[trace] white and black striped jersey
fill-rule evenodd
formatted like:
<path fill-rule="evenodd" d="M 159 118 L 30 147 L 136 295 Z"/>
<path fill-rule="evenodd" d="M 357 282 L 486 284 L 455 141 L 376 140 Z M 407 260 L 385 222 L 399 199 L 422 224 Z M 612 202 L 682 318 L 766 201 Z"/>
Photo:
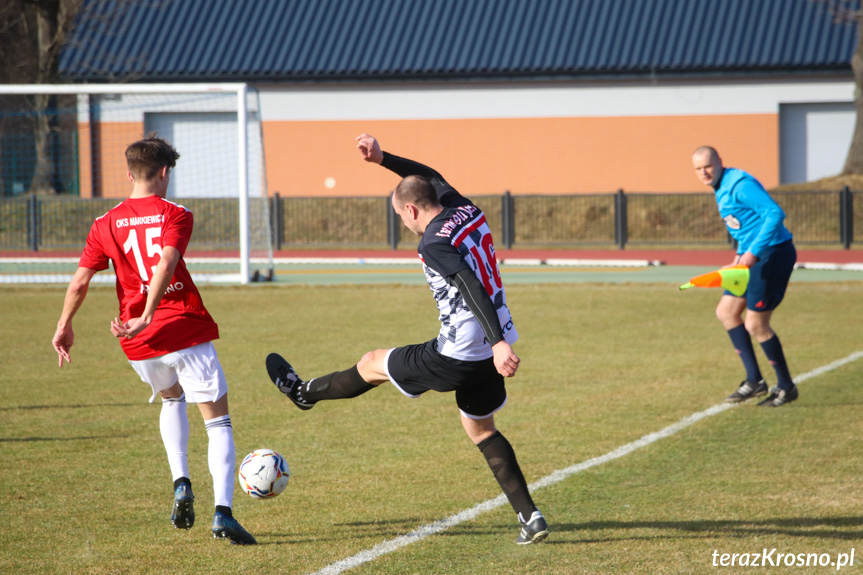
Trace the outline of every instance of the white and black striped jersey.
<path fill-rule="evenodd" d="M 423 175 L 432 183 L 444 208 L 428 225 L 418 245 L 418 251 L 427 281 L 437 305 L 441 324 L 437 348 L 440 354 L 461 360 L 474 361 L 486 359 L 493 356 L 491 347 L 478 320 L 468 307 L 458 288 L 446 280 L 462 270 L 470 269 L 483 285 L 495 308 L 505 341 L 512 344 L 519 338 L 506 302 L 505 292 L 497 264 L 491 231 L 481 210 L 468 199 L 460 194 L 435 171 L 421 164 L 385 153 L 384 166 L 402 175 Z"/>

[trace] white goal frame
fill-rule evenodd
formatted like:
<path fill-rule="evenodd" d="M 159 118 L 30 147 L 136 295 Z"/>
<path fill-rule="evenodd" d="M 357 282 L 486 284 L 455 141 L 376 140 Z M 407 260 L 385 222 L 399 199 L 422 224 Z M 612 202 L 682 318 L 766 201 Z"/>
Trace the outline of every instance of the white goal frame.
<path fill-rule="evenodd" d="M 159 84 L 111 84 L 101 85 L 79 84 L 34 84 L 0 85 L 0 95 L 31 95 L 35 94 L 82 95 L 137 94 L 193 94 L 234 93 L 237 97 L 239 204 L 239 249 L 240 268 L 239 283 L 246 284 L 251 283 L 249 212 L 248 159 L 247 140 L 248 102 L 247 104 L 248 83 L 187 83 L 171 84 L 161 83 Z M 263 194 L 267 195 L 267 190 L 263 190 Z"/>

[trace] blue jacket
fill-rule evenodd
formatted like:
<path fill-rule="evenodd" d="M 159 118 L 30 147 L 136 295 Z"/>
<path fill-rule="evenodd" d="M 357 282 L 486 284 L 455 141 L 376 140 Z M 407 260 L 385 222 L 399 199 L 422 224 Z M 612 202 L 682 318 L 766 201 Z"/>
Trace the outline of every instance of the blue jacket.
<path fill-rule="evenodd" d="M 719 212 L 727 227 L 730 234 L 738 243 L 737 254 L 748 252 L 762 258 L 766 248 L 792 239 L 792 235 L 784 225 L 785 213 L 755 178 L 743 171 L 732 168 L 725 168 L 718 186 L 715 190 L 715 195 Z"/>

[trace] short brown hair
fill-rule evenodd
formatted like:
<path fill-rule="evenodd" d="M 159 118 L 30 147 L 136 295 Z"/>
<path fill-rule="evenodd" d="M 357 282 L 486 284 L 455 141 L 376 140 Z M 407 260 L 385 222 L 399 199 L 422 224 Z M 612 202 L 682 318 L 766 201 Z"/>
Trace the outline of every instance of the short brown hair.
<path fill-rule="evenodd" d="M 136 180 L 148 181 L 153 179 L 163 167 L 173 168 L 181 155 L 165 140 L 152 133 L 146 137 L 129 145 L 125 153 L 128 170 Z"/>
<path fill-rule="evenodd" d="M 395 190 L 395 198 L 400 207 L 408 204 L 412 204 L 423 210 L 427 210 L 432 208 L 439 204 L 439 200 L 434 187 L 428 179 L 422 176 L 412 175 L 404 178 L 397 186 Z"/>

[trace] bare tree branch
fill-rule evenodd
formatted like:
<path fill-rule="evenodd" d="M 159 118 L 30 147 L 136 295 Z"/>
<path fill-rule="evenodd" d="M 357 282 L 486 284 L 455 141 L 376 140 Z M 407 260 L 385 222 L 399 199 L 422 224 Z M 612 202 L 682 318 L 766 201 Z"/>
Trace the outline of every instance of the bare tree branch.
<path fill-rule="evenodd" d="M 834 22 L 839 23 L 846 23 L 858 20 L 863 16 L 863 11 L 858 7 L 859 3 L 854 0 L 809 0 L 812 2 L 826 5 L 827 10 L 834 18 Z"/>
<path fill-rule="evenodd" d="M 855 79 L 855 92 L 854 96 L 856 115 L 855 126 L 850 147 L 848 151 L 841 175 L 863 174 L 863 12 L 858 1 L 852 0 L 810 0 L 808 1 L 825 5 L 834 22 L 838 24 L 845 24 L 856 23 L 858 31 L 858 38 L 856 47 L 850 63 Z"/>

